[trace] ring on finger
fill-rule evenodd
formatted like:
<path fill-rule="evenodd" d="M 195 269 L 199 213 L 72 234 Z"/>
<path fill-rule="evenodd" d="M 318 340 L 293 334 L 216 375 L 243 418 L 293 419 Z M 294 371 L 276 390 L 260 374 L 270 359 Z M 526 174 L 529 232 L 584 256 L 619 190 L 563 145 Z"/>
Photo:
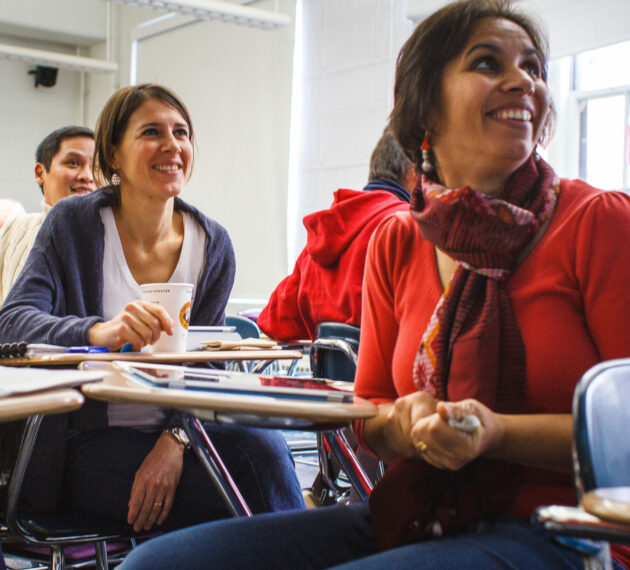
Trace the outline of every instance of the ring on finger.
<path fill-rule="evenodd" d="M 416 442 L 415 446 L 417 450 L 421 453 L 425 453 L 427 451 L 428 447 L 426 443 L 424 441 L 420 440 L 421 441 Z"/>
<path fill-rule="evenodd" d="M 161 507 L 163 506 L 163 502 L 153 502 L 153 506 L 156 507 Z"/>

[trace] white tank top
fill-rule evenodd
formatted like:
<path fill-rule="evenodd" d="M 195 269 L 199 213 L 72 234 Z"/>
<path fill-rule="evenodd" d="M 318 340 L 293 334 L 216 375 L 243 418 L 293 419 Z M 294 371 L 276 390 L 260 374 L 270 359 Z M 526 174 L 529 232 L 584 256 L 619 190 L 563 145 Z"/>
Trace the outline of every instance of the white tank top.
<path fill-rule="evenodd" d="M 106 321 L 116 316 L 128 302 L 142 298 L 140 284 L 136 282 L 127 264 L 111 206 L 99 210 L 104 227 L 103 290 L 103 316 Z M 184 223 L 184 237 L 179 259 L 176 267 L 168 281 L 172 282 L 193 283 L 193 304 L 197 285 L 204 269 L 207 237 L 203 229 L 190 214 L 182 211 Z M 110 402 L 108 406 L 108 422 L 110 426 L 123 426 L 132 427 L 146 431 L 156 431 L 164 422 L 165 413 L 161 408 L 146 405 Z"/>

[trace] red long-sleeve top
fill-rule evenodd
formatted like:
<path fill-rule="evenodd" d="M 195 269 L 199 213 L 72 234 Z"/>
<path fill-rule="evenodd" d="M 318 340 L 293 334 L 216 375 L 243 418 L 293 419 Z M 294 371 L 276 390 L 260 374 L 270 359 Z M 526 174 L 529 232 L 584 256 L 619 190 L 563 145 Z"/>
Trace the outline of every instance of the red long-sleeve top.
<path fill-rule="evenodd" d="M 562 180 L 555 214 L 544 236 L 508 281 L 508 289 L 526 350 L 526 409 L 528 413 L 570 413 L 574 387 L 585 371 L 602 360 L 630 356 L 630 266 L 627 248 L 630 241 L 630 197 L 620 193 L 599 191 L 580 181 Z M 357 394 L 378 404 L 413 392 L 412 367 L 424 330 L 442 292 L 433 245 L 422 238 L 418 226 L 406 211 L 385 219 L 375 232 L 369 247 L 365 273 L 360 353 L 355 388 Z M 522 467 L 522 481 L 508 514 L 527 518 L 535 507 L 546 504 L 576 504 L 571 477 L 558 473 Z M 364 445 L 362 421 L 354 426 L 360 442 Z"/>

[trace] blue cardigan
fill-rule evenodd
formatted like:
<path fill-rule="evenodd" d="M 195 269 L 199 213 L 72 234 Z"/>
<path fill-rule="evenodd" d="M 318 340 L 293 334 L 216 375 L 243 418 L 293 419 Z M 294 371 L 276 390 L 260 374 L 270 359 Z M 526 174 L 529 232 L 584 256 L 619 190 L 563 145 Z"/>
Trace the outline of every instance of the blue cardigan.
<path fill-rule="evenodd" d="M 88 344 L 88 331 L 97 322 L 103 320 L 103 273 L 104 229 L 99 212 L 101 208 L 114 205 L 114 195 L 103 188 L 87 196 L 66 198 L 58 203 L 47 216 L 39 232 L 23 270 L 8 295 L 0 311 L 0 342 L 18 342 L 45 343 L 69 346 Z M 207 234 L 206 265 L 197 287 L 190 321 L 190 325 L 219 325 L 224 323 L 224 312 L 234 280 L 235 263 L 232 245 L 226 229 L 177 197 L 174 209 L 190 213 Z"/>
<path fill-rule="evenodd" d="M 86 196 L 69 197 L 59 202 L 46 217 L 23 269 L 0 310 L 0 342 L 15 342 L 46 343 L 70 346 L 88 344 L 88 331 L 95 323 L 103 320 L 103 274 L 104 228 L 98 210 L 114 204 L 114 195 L 105 187 Z M 69 431 L 80 431 L 107 426 L 107 403 L 88 399 L 76 413 L 45 417 L 24 488 L 25 504 L 38 511 L 55 509 L 62 483 L 66 441 Z M 190 320 L 191 325 L 224 325 L 225 309 L 234 280 L 235 262 L 231 241 L 226 229 L 177 197 L 174 210 L 190 213 L 204 230 L 207 237 L 204 271 L 197 285 Z"/>

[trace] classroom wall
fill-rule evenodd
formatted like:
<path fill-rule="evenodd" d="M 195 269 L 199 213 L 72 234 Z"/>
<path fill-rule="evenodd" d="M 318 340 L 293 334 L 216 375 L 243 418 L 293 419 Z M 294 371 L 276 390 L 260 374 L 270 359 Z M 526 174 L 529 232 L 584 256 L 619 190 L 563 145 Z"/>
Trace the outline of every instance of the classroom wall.
<path fill-rule="evenodd" d="M 290 189 L 290 200 L 287 221 L 289 229 L 289 267 L 305 244 L 305 230 L 301 222 L 303 215 L 328 207 L 337 188 L 361 189 L 367 182 L 370 155 L 384 128 L 392 104 L 393 72 L 398 51 L 412 28 L 405 14 L 406 0 L 303 0 L 302 33 L 303 68 L 296 71 L 303 87 L 302 100 L 294 118 L 299 128 L 294 140 L 295 156 L 295 183 Z"/>
<path fill-rule="evenodd" d="M 0 197 L 16 199 L 22 203 L 27 211 L 40 211 L 41 192 L 34 180 L 35 150 L 41 139 L 54 129 L 67 124 L 81 124 L 81 77 L 79 73 L 58 70 L 57 86 L 50 88 L 41 87 L 35 88 L 33 75 L 27 73 L 36 66 L 30 64 L 0 59 Z M 0 43 L 74 54 L 74 49 L 69 45 L 23 39 L 0 33 Z"/>
<path fill-rule="evenodd" d="M 557 58 L 630 39 L 630 1 L 622 0 L 517 0 L 516 6 L 539 17 L 545 24 L 549 32 L 551 56 Z M 419 21 L 446 3 L 446 0 L 408 0 L 407 15 L 415 21 Z"/>

